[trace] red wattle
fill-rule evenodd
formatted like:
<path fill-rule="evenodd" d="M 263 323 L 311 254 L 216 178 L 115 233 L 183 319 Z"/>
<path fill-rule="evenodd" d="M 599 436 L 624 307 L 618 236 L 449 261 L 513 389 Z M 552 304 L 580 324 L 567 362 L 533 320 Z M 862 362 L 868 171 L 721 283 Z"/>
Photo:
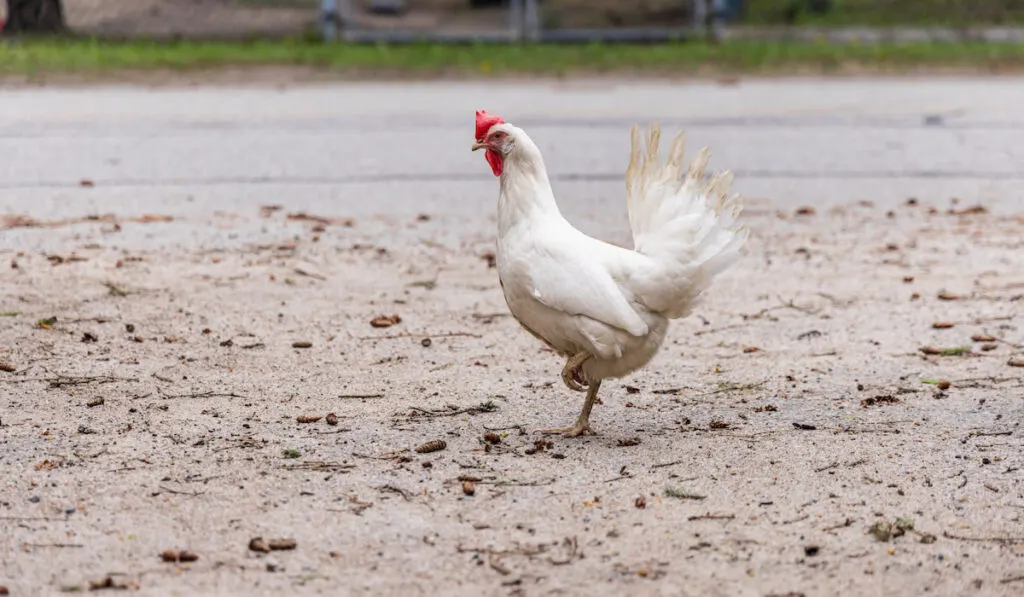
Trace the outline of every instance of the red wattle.
<path fill-rule="evenodd" d="M 496 176 L 500 176 L 503 171 L 503 159 L 498 153 L 489 149 L 485 153 L 486 159 L 492 169 L 493 174 Z"/>

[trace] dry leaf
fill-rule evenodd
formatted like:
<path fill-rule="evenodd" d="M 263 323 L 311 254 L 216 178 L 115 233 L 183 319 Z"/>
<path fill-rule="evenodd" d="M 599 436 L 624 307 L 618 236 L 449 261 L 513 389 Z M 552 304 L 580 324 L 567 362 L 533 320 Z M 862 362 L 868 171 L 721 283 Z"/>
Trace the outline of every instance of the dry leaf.
<path fill-rule="evenodd" d="M 296 419 L 298 423 L 314 423 L 320 420 L 323 416 L 315 415 L 299 415 Z"/>
<path fill-rule="evenodd" d="M 932 325 L 933 328 L 938 329 L 945 329 L 952 328 L 956 325 L 952 322 L 939 321 L 941 322 L 934 322 Z"/>
<path fill-rule="evenodd" d="M 861 400 L 860 405 L 864 408 L 874 405 L 892 404 L 899 403 L 900 399 L 887 395 L 878 395 L 880 396 L 871 397 Z"/>

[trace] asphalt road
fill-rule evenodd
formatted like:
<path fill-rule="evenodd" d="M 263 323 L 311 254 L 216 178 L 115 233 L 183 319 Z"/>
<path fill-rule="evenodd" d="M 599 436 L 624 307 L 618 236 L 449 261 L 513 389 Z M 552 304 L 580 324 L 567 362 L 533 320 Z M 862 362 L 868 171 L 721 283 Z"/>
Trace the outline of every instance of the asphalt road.
<path fill-rule="evenodd" d="M 667 136 L 684 127 L 694 146 L 711 145 L 714 167 L 734 170 L 737 191 L 781 208 L 802 204 L 829 205 L 860 199 L 893 205 L 911 195 L 944 200 L 954 197 L 1014 208 L 1024 196 L 1024 82 L 1010 78 L 748 80 L 735 84 L 624 81 L 336 84 L 289 88 L 219 88 L 151 89 L 122 87 L 6 90 L 0 98 L 0 210 L 44 217 L 66 217 L 113 211 L 125 214 L 159 211 L 179 216 L 253 208 L 287 196 L 292 205 L 320 213 L 383 214 L 431 213 L 480 218 L 493 212 L 495 189 L 483 158 L 470 152 L 474 109 L 483 108 L 525 128 L 542 148 L 564 209 L 585 227 L 620 221 L 623 209 L 622 175 L 628 155 L 628 128 L 633 122 L 661 121 Z M 94 181 L 95 188 L 79 187 L 82 179 Z"/>

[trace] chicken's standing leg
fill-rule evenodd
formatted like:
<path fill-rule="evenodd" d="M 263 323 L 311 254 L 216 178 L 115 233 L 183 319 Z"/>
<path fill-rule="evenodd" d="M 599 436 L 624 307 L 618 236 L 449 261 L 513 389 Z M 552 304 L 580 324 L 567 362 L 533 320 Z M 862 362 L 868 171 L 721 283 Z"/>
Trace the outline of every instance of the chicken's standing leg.
<path fill-rule="evenodd" d="M 597 395 L 601 384 L 600 380 L 590 382 L 583 408 L 575 423 L 572 427 L 544 429 L 537 430 L 537 433 L 546 434 L 561 434 L 566 437 L 575 437 L 586 434 L 594 434 L 589 423 L 589 417 L 594 404 L 597 399 Z"/>
<path fill-rule="evenodd" d="M 564 383 L 569 389 L 580 392 L 586 391 L 585 387 L 587 383 L 581 369 L 583 363 L 591 357 L 589 353 L 582 351 L 568 358 L 561 375 Z"/>

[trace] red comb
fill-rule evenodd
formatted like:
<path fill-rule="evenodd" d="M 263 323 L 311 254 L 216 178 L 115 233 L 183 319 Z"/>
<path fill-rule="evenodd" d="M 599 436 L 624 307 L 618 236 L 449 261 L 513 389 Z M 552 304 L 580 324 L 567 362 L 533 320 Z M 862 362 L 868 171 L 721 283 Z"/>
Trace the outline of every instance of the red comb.
<path fill-rule="evenodd" d="M 487 114 L 485 110 L 478 110 L 476 113 L 476 133 L 475 138 L 481 141 L 493 125 L 504 123 L 504 120 L 499 116 Z"/>

